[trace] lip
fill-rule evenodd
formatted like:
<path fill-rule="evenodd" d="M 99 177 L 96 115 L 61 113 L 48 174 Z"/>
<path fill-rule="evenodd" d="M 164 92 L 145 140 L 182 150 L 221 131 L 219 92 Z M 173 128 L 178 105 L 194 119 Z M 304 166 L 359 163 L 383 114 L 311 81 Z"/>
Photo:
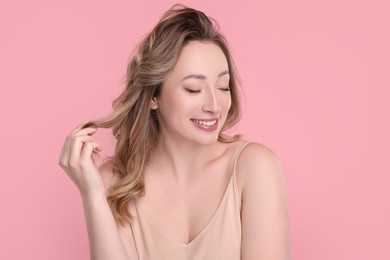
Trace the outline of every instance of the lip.
<path fill-rule="evenodd" d="M 219 122 L 218 118 L 198 119 L 192 118 L 191 121 L 194 126 L 201 130 L 209 132 L 214 131 L 217 129 L 218 129 L 218 122 Z M 203 121 L 208 122 L 215 121 L 217 122 L 213 125 L 210 125 L 210 126 L 198 124 L 199 123 L 194 122 L 194 120 L 199 121 Z"/>

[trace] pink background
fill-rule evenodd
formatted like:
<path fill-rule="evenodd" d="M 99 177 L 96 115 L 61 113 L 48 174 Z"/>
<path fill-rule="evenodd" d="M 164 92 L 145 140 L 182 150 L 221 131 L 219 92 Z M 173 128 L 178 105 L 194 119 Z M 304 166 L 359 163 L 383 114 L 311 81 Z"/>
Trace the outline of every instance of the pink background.
<path fill-rule="evenodd" d="M 390 259 L 390 168 L 389 164 L 390 130 L 389 116 L 390 58 L 390 7 L 387 1 L 230 1 L 194 1 L 181 2 L 202 10 L 219 21 L 223 32 L 228 39 L 243 82 L 243 118 L 236 131 L 245 134 L 246 138 L 265 144 L 277 153 L 284 166 L 290 209 L 292 259 L 301 260 Z M 135 45 L 156 23 L 160 17 L 175 1 L 137 1 L 39 1 L 5 1 L 0 4 L 1 168 L 0 259 L 88 259 L 88 243 L 81 202 L 76 188 L 57 163 L 61 146 L 68 132 L 83 121 L 103 116 L 111 110 L 111 101 L 120 93 L 127 62 Z"/>

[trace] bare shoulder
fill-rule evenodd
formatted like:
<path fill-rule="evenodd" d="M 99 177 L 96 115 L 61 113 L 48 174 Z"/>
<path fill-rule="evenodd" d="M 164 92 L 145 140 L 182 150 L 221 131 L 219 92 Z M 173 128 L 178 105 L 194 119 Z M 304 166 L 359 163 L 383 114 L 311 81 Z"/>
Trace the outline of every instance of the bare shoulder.
<path fill-rule="evenodd" d="M 242 239 L 242 259 L 290 259 L 289 254 L 289 230 L 288 201 L 286 187 L 281 164 L 275 152 L 268 147 L 264 145 L 256 143 L 250 143 L 244 147 L 237 161 L 236 169 L 237 183 L 241 193 Z"/>
<path fill-rule="evenodd" d="M 282 165 L 276 153 L 270 148 L 260 143 L 251 142 L 243 148 L 237 160 L 236 171 L 237 183 L 242 193 L 247 189 L 256 188 L 255 185 L 260 189 L 259 185 L 266 185 L 267 187 L 280 185 L 284 185 Z"/>
<path fill-rule="evenodd" d="M 98 170 L 102 178 L 105 188 L 106 191 L 115 184 L 119 181 L 119 175 L 113 171 L 112 162 L 112 160 L 108 160 L 104 162 L 98 167 Z"/>
<path fill-rule="evenodd" d="M 278 159 L 276 153 L 270 148 L 264 145 L 259 143 L 253 142 L 243 141 L 246 143 L 248 143 L 242 151 L 240 155 L 239 160 L 249 162 L 250 164 L 259 162 L 259 159 L 261 162 L 274 161 L 272 162 L 278 161 Z M 251 169 L 251 165 L 247 165 L 250 167 Z"/>

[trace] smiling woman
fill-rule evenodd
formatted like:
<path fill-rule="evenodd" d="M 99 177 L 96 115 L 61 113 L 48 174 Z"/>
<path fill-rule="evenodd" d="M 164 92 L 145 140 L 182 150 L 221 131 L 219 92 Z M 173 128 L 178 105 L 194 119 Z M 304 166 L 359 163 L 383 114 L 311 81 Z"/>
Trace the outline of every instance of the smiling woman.
<path fill-rule="evenodd" d="M 204 41 L 191 41 L 184 46 L 173 70 L 166 78 L 162 85 L 161 91 L 160 95 L 152 98 L 152 109 L 156 109 L 160 130 L 159 141 L 169 143 L 180 140 L 187 143 L 212 144 L 217 140 L 222 128 L 225 123 L 231 104 L 231 96 L 229 90 L 229 83 L 228 64 L 225 55 L 218 46 L 211 42 Z"/>
<path fill-rule="evenodd" d="M 77 127 L 68 135 L 60 155 L 60 164 L 79 189 L 83 203 L 89 238 L 91 259 L 273 259 L 284 260 L 289 259 L 289 234 L 287 198 L 281 165 L 273 151 L 263 145 L 243 140 L 239 135 L 231 137 L 223 133 L 239 120 L 240 113 L 236 70 L 225 39 L 218 31 L 217 23 L 198 10 L 176 5 L 165 13 L 159 22 L 138 46 L 128 67 L 126 89 L 113 103 L 113 112 L 105 118 L 88 122 Z M 117 141 L 114 155 L 98 167 L 94 159 L 94 154 L 100 151 L 99 143 L 92 135 L 100 128 L 111 128 Z"/>

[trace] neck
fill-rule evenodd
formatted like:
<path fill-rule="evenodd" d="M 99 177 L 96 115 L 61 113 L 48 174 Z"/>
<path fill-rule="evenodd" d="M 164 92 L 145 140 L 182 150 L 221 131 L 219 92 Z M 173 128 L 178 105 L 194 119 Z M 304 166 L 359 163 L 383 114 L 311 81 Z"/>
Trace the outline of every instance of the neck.
<path fill-rule="evenodd" d="M 216 155 L 218 142 L 214 143 L 215 144 L 204 145 L 191 142 L 181 142 L 167 138 L 161 137 L 155 150 L 152 155 L 152 163 L 156 172 L 160 171 L 175 179 L 178 183 L 185 183 L 191 180 L 197 173 L 202 172 L 204 168 Z"/>

